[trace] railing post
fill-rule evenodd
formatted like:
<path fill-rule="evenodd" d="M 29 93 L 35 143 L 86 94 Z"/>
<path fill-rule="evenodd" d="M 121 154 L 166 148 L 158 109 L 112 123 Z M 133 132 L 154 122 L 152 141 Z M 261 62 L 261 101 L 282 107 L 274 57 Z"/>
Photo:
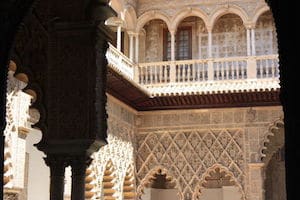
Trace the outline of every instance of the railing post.
<path fill-rule="evenodd" d="M 133 64 L 132 68 L 133 66 L 133 79 L 135 83 L 139 83 L 139 65 L 137 64 Z"/>
<path fill-rule="evenodd" d="M 170 64 L 170 81 L 171 83 L 175 83 L 176 81 L 176 62 L 175 61 L 171 61 Z"/>
<path fill-rule="evenodd" d="M 256 58 L 253 56 L 249 57 L 248 56 L 247 63 L 247 79 L 256 79 L 257 77 L 256 78 L 257 71 Z"/>
<path fill-rule="evenodd" d="M 208 67 L 207 71 L 208 75 L 208 81 L 213 81 L 214 79 L 214 72 L 213 61 L 214 60 L 210 59 L 208 61 Z"/>

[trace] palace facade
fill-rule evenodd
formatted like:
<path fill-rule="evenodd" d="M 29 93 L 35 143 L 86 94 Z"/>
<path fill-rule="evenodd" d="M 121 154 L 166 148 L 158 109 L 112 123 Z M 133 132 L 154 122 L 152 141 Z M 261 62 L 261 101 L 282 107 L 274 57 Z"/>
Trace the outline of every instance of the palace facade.
<path fill-rule="evenodd" d="M 279 76 L 277 38 L 273 16 L 264 0 L 217 1 L 195 0 L 182 1 L 176 0 L 163 1 L 159 0 L 111 0 L 110 5 L 116 12 L 116 16 L 109 18 L 104 22 L 113 35 L 105 54 L 107 61 L 106 96 L 107 130 L 106 145 L 99 144 L 99 150 L 91 155 L 92 160 L 86 170 L 85 181 L 85 199 L 120 200 L 124 199 L 161 200 L 285 200 L 284 116 L 279 99 Z M 32 128 L 41 119 L 40 110 L 32 107 L 39 98 L 36 91 L 26 88 L 30 81 L 27 74 L 18 72 L 19 61 L 17 56 L 12 56 L 9 65 L 6 111 L 4 178 L 4 199 L 33 200 L 49 200 L 50 173 L 43 159 L 43 154 L 32 145 L 41 141 L 42 135 L 41 129 Z M 66 167 L 64 199 L 71 199 L 71 170 Z M 43 26 L 36 14 L 29 17 L 33 27 Z M 30 33 L 21 27 L 17 40 Z M 68 124 L 77 127 L 76 123 L 80 123 L 80 113 L 78 119 Z M 80 98 L 82 90 L 73 95 Z M 67 136 L 72 138 L 72 132 Z"/>

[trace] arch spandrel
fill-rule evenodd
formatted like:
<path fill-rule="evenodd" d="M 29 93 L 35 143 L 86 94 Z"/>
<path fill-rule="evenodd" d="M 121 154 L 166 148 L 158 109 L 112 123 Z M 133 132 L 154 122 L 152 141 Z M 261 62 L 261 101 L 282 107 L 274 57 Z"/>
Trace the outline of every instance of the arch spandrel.
<path fill-rule="evenodd" d="M 145 13 L 138 18 L 136 28 L 136 32 L 140 32 L 141 30 L 147 22 L 148 22 L 155 19 L 159 19 L 163 21 L 167 24 L 168 29 L 171 30 L 171 23 L 169 17 L 163 13 L 159 11 L 149 11 Z"/>
<path fill-rule="evenodd" d="M 205 12 L 198 8 L 186 8 L 188 9 L 183 9 L 176 13 L 172 19 L 171 22 L 172 22 L 171 26 L 171 30 L 176 30 L 181 21 L 188 17 L 193 16 L 198 17 L 203 20 L 204 23 L 206 27 L 207 27 L 209 23 L 209 19 Z"/>
<path fill-rule="evenodd" d="M 265 6 L 264 6 L 258 9 L 257 10 L 251 20 L 251 24 L 252 24 L 256 25 L 258 20 L 260 17 L 260 16 L 269 11 L 270 11 L 270 9 L 267 5 Z"/>
<path fill-rule="evenodd" d="M 240 17 L 243 22 L 243 24 L 249 24 L 249 17 L 245 11 L 241 8 L 237 6 L 231 5 L 229 6 L 225 6 L 215 9 L 209 17 L 209 21 L 207 25 L 208 29 L 210 29 L 212 30 L 214 26 L 218 20 L 218 19 L 227 14 L 234 14 Z"/>

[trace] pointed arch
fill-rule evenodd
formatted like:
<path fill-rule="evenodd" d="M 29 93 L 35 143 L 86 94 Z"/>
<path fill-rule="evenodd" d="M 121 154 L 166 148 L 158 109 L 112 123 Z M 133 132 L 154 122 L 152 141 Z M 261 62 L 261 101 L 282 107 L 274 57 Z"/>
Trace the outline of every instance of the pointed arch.
<path fill-rule="evenodd" d="M 163 13 L 159 11 L 153 10 L 154 11 L 150 11 L 146 12 L 143 14 L 137 19 L 136 32 L 140 32 L 140 31 L 144 26 L 146 23 L 154 19 L 160 19 L 166 23 L 169 30 L 171 30 L 171 25 L 169 17 L 167 16 Z"/>
<path fill-rule="evenodd" d="M 229 14 L 235 14 L 240 17 L 243 22 L 243 24 L 247 24 L 247 23 L 249 20 L 249 18 L 246 12 L 241 8 L 237 6 L 233 5 L 228 5 L 230 6 L 225 6 L 215 9 L 210 16 L 210 19 L 207 26 L 208 28 L 213 29 L 213 28 L 215 24 L 218 20 L 218 19 L 224 15 Z"/>
<path fill-rule="evenodd" d="M 195 188 L 192 198 L 193 200 L 197 200 L 198 198 L 201 194 L 204 187 L 203 185 L 206 183 L 207 183 L 207 178 L 209 178 L 210 177 L 212 173 L 214 173 L 218 170 L 219 170 L 221 174 L 222 172 L 226 174 L 225 177 L 229 177 L 229 181 L 239 188 L 239 191 L 242 195 L 242 200 L 245 200 L 245 194 L 242 188 L 242 187 L 238 181 L 235 177 L 233 173 L 227 168 L 222 165 L 218 164 L 214 164 L 213 166 L 209 167 L 206 171 L 201 177 L 201 178 L 199 182 Z"/>
<path fill-rule="evenodd" d="M 265 12 L 270 11 L 270 8 L 266 5 L 262 7 L 260 7 L 260 8 L 256 10 L 256 11 L 254 16 L 253 16 L 251 21 L 253 22 L 251 23 L 256 25 L 258 20 L 260 16 L 264 14 Z"/>
<path fill-rule="evenodd" d="M 178 195 L 180 200 L 183 200 L 183 194 L 181 190 L 181 188 L 177 180 L 173 174 L 171 173 L 165 168 L 161 166 L 157 166 L 147 173 L 147 174 L 141 182 L 137 189 L 137 193 L 138 199 L 140 199 L 144 191 L 144 190 L 151 182 L 155 177 L 157 175 L 165 175 L 167 180 L 171 183 L 174 184 L 174 189 L 178 189 Z"/>
<path fill-rule="evenodd" d="M 171 26 L 171 30 L 177 30 L 178 26 L 182 20 L 186 18 L 191 16 L 195 16 L 201 18 L 203 21 L 206 27 L 207 27 L 208 23 L 209 23 L 209 19 L 206 13 L 200 9 L 198 8 L 186 8 L 181 10 L 175 14 L 171 21 L 172 22 Z"/>
<path fill-rule="evenodd" d="M 263 142 L 262 140 L 260 151 L 259 151 L 261 155 L 261 160 L 267 165 L 273 155 L 278 149 L 278 148 L 282 148 L 284 145 L 284 120 L 282 115 L 281 117 L 275 120 L 269 127 L 268 131 L 265 135 Z"/>

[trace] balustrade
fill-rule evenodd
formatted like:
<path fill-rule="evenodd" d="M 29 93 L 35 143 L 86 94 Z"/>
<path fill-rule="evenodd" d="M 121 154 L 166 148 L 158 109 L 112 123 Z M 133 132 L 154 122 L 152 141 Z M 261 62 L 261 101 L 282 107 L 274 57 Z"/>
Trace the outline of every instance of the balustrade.
<path fill-rule="evenodd" d="M 277 55 L 254 56 L 240 57 L 215 58 L 211 59 L 192 60 L 170 61 L 157 62 L 133 64 L 127 57 L 111 45 L 107 53 L 107 58 L 110 65 L 111 66 L 130 79 L 144 86 L 153 86 L 158 85 L 161 87 L 166 86 L 170 86 L 170 83 L 178 85 L 179 84 L 197 84 L 229 81 L 237 80 L 242 81 L 252 80 L 252 82 L 270 79 L 277 81 L 279 76 L 278 59 Z"/>
<path fill-rule="evenodd" d="M 275 78 L 279 76 L 279 70 L 278 57 L 275 55 L 271 55 L 273 56 L 258 56 L 256 59 L 256 77 L 260 79 L 263 78 Z"/>
<path fill-rule="evenodd" d="M 126 56 L 121 52 L 114 47 L 113 45 L 109 44 L 109 47 L 106 54 L 107 59 L 110 66 L 118 71 L 124 75 L 128 78 L 133 80 L 134 76 L 134 65 L 132 61 Z"/>

